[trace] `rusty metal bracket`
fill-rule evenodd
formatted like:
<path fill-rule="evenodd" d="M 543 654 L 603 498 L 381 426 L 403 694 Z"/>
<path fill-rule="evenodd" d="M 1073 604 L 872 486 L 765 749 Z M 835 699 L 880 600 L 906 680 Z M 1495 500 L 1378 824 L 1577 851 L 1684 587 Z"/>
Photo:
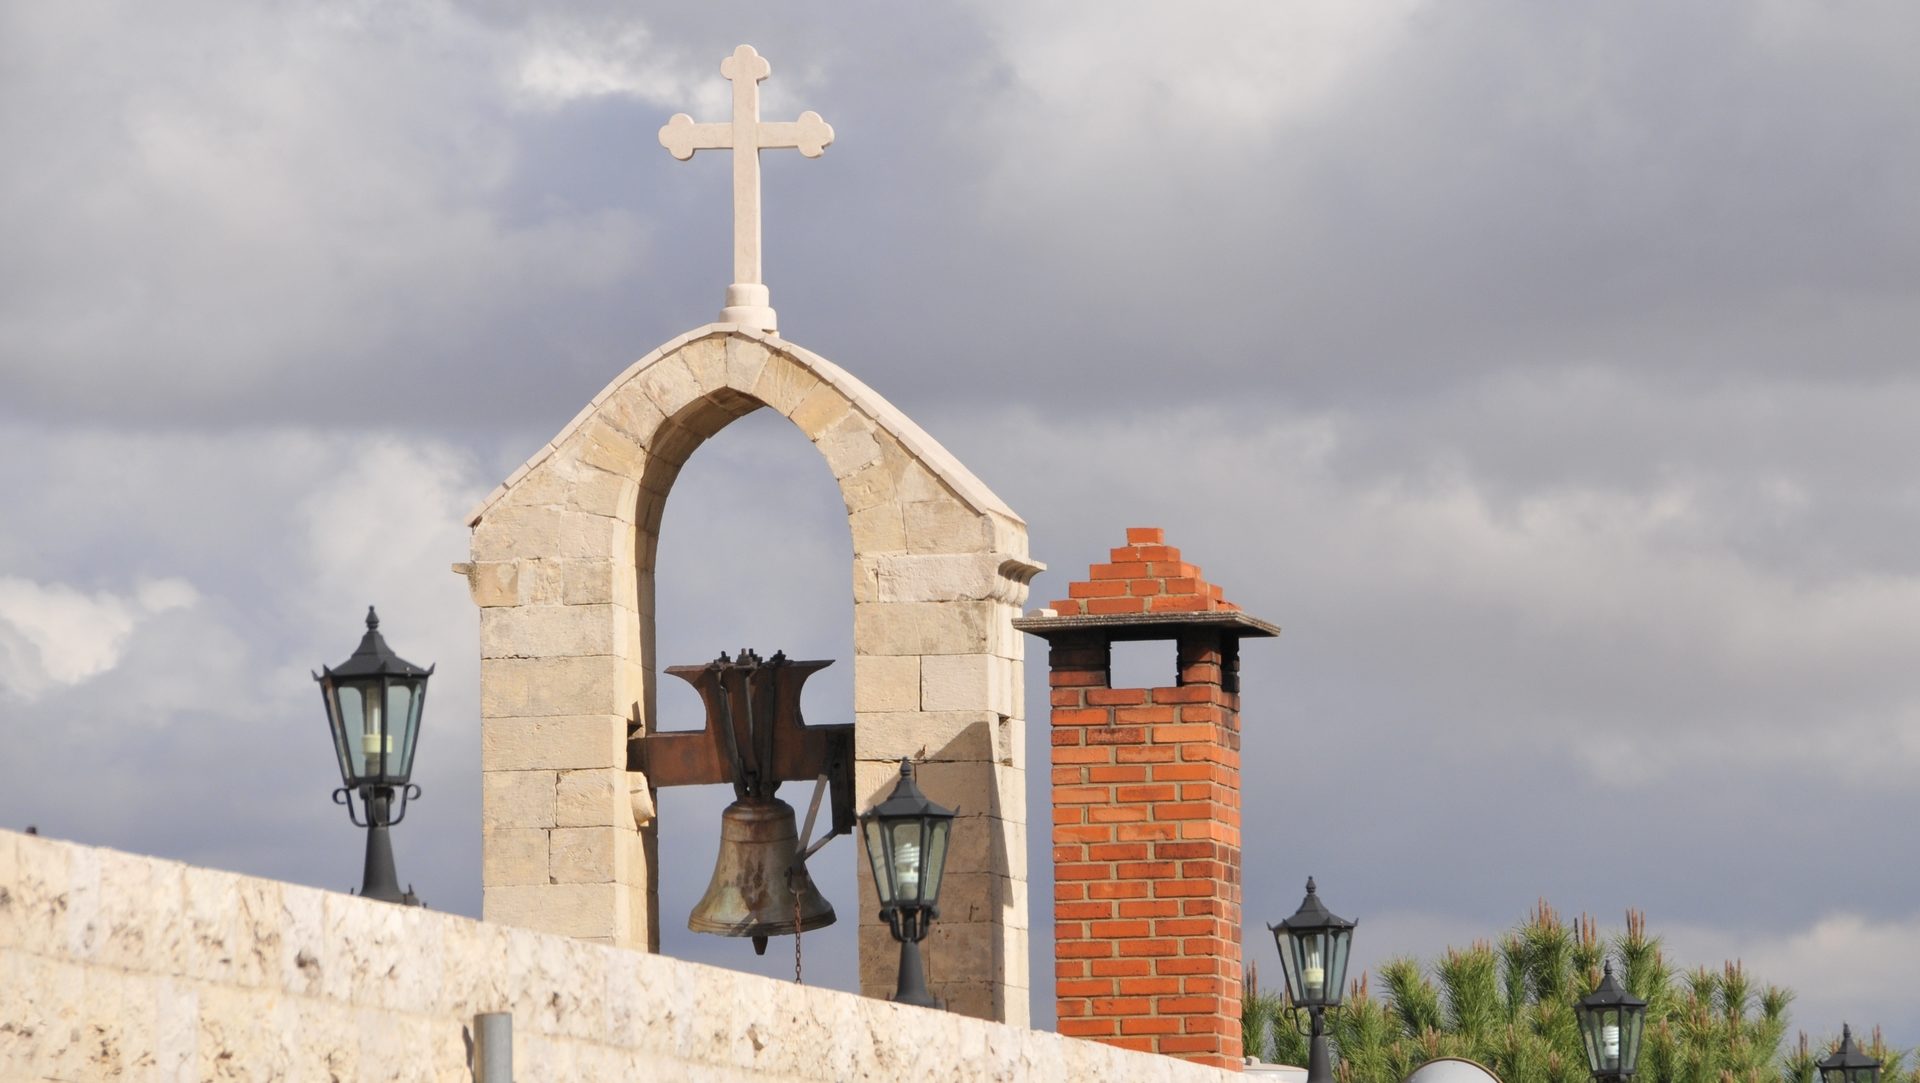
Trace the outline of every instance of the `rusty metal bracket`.
<path fill-rule="evenodd" d="M 856 823 L 853 802 L 853 724 L 806 725 L 799 701 L 804 681 L 833 660 L 794 661 L 778 651 L 768 660 L 745 648 L 731 660 L 724 652 L 710 664 L 667 667 L 666 672 L 689 682 L 701 696 L 707 717 L 704 730 L 634 735 L 629 742 L 629 769 L 642 771 L 654 787 L 731 783 L 739 800 L 770 800 L 781 782 L 810 780 L 826 775 L 832 799 L 832 834 L 850 833 Z"/>

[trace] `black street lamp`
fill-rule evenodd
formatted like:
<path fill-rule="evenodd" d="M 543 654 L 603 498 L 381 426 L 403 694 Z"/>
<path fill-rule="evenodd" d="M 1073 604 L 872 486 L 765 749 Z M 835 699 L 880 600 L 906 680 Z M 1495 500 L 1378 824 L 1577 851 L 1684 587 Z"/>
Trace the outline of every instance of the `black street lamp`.
<path fill-rule="evenodd" d="M 1314 879 L 1308 878 L 1306 894 L 1297 912 L 1277 925 L 1268 925 L 1276 939 L 1290 998 L 1295 1009 L 1307 1009 L 1311 1022 L 1307 1083 L 1331 1083 L 1332 1076 L 1326 1040 L 1324 1014 L 1327 1009 L 1341 1006 L 1352 932 L 1357 923 L 1331 914 L 1318 898 Z"/>
<path fill-rule="evenodd" d="M 1827 1057 L 1815 1062 L 1823 1083 L 1878 1083 L 1882 1063 L 1856 1047 L 1851 1036 L 1850 1025 L 1843 1023 L 1843 1035 L 1839 1047 Z"/>
<path fill-rule="evenodd" d="M 1611 959 L 1605 963 L 1602 980 L 1594 992 L 1583 998 L 1576 1004 L 1576 1014 L 1592 1079 L 1599 1083 L 1624 1083 L 1634 1075 L 1640 1050 L 1647 1003 L 1630 995 L 1614 976 Z"/>
<path fill-rule="evenodd" d="M 919 942 L 926 937 L 931 919 L 938 916 L 937 904 L 947 853 L 949 832 L 956 813 L 930 801 L 916 785 L 911 760 L 901 759 L 900 778 L 890 796 L 860 817 L 863 838 L 873 873 L 881 912 L 902 949 L 895 1002 L 942 1009 L 945 1005 L 928 991 Z"/>
<path fill-rule="evenodd" d="M 363 640 L 347 662 L 314 675 L 321 688 L 344 785 L 333 793 L 335 803 L 348 805 L 351 822 L 368 830 L 361 896 L 408 905 L 420 904 L 411 891 L 402 892 L 398 885 L 388 827 L 403 820 L 408 801 L 419 796 L 420 788 L 409 781 L 427 681 L 434 669 L 422 669 L 402 660 L 391 651 L 378 631 L 379 619 L 370 606 Z M 355 813 L 352 798 L 359 796 L 365 819 Z"/>

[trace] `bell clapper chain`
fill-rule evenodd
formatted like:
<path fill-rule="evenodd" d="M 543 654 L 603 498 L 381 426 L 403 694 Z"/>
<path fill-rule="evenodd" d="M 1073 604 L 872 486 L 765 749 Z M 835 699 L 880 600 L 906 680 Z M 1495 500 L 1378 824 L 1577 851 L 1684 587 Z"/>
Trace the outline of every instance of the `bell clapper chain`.
<path fill-rule="evenodd" d="M 802 893 L 800 885 L 794 882 L 790 870 L 789 877 L 794 903 L 795 948 L 794 961 L 796 984 L 804 984 L 803 975 L 801 905 Z"/>

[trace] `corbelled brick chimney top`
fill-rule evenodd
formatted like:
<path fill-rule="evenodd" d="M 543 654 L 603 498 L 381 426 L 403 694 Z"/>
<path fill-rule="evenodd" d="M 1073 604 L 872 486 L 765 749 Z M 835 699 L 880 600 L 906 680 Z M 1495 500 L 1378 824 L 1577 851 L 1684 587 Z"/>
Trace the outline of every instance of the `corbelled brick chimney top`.
<path fill-rule="evenodd" d="M 1050 642 L 1057 1013 L 1059 1032 L 1233 1069 L 1242 1063 L 1240 1028 L 1241 962 L 1238 640 L 1277 635 L 1279 628 L 1241 612 L 1154 528 L 1128 528 L 1126 544 L 1068 588 L 1067 596 L 1013 624 Z M 1172 640 L 1177 670 L 1173 687 L 1112 688 L 1111 647 L 1116 640 Z"/>
<path fill-rule="evenodd" d="M 1165 544 L 1163 528 L 1127 528 L 1127 546 L 1110 550 L 1110 562 L 1091 565 L 1088 579 L 1069 584 L 1068 598 L 1054 601 L 1049 607 L 1061 616 L 1113 616 L 1149 613 L 1184 614 L 1240 611 L 1238 606 L 1224 599 L 1222 588 L 1204 581 L 1199 567 L 1182 561 L 1180 550 Z"/>

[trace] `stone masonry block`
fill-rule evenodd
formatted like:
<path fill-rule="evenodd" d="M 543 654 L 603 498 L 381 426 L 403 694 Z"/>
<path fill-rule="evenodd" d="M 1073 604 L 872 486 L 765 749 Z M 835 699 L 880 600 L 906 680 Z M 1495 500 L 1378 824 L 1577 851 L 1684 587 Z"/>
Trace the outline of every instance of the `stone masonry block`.
<path fill-rule="evenodd" d="M 950 870 L 943 880 L 941 899 L 942 923 L 951 925 L 978 924 L 1011 927 L 1016 924 L 1024 925 L 1024 917 L 1014 922 L 1015 911 L 1024 916 L 1024 907 L 1016 907 L 1016 900 L 1010 889 L 1014 883 L 1007 878 L 986 872 Z"/>
<path fill-rule="evenodd" d="M 503 886 L 489 889 L 483 899 L 484 920 L 550 933 L 575 937 L 613 937 L 617 936 L 616 919 L 617 885 L 610 883 Z"/>
<path fill-rule="evenodd" d="M 489 827 L 483 830 L 483 884 L 490 888 L 497 885 L 545 884 L 551 882 L 549 842 L 549 828 L 501 828 Z"/>
<path fill-rule="evenodd" d="M 753 392 L 763 371 L 768 363 L 770 351 L 762 342 L 729 336 L 725 341 L 726 369 L 726 386 L 748 393 Z"/>
<path fill-rule="evenodd" d="M 626 867 L 629 851 L 622 843 L 624 837 L 632 834 L 610 827 L 562 828 L 552 830 L 549 852 L 549 870 L 552 883 L 627 882 L 630 878 Z"/>
<path fill-rule="evenodd" d="M 585 469 L 570 485 L 567 498 L 573 508 L 586 513 L 614 518 L 626 523 L 634 523 L 638 510 L 639 477 L 643 476 L 644 455 L 632 458 L 630 469 L 609 471 L 607 456 L 590 457 L 585 460 L 596 469 Z M 591 447 L 598 449 L 605 446 L 596 441 Z"/>
<path fill-rule="evenodd" d="M 595 414 L 598 418 L 624 433 L 636 443 L 645 447 L 666 416 L 655 402 L 647 396 L 641 382 L 636 378 L 628 381 L 602 401 Z"/>
<path fill-rule="evenodd" d="M 325 944 L 326 940 L 325 901 L 327 892 L 290 883 L 282 885 L 279 948 L 279 988 L 293 997 L 317 997 L 323 993 L 324 984 L 322 976 L 326 968 Z"/>
<path fill-rule="evenodd" d="M 513 485 L 509 504 L 521 506 L 555 507 L 564 506 L 571 479 L 578 469 L 572 457 L 551 454 L 529 465 L 526 474 Z"/>
<path fill-rule="evenodd" d="M 822 384 L 818 377 L 804 367 L 776 352 L 770 356 L 753 388 L 752 395 L 786 417 L 791 417 L 794 411 Z"/>
<path fill-rule="evenodd" d="M 485 717 L 527 717 L 543 715 L 572 715 L 626 712 L 631 703 L 617 658 L 613 656 L 533 658 L 483 658 L 481 673 L 482 712 Z"/>
<path fill-rule="evenodd" d="M 816 443 L 835 479 L 845 478 L 881 459 L 881 446 L 873 434 L 871 421 L 858 413 L 850 411 L 817 439 Z"/>
<path fill-rule="evenodd" d="M 1004 942 L 997 929 L 984 923 L 935 921 L 923 945 L 944 962 L 938 980 L 944 982 L 991 982 L 1001 977 Z"/>
<path fill-rule="evenodd" d="M 470 593 L 476 605 L 482 607 L 511 606 L 519 603 L 520 566 L 517 561 L 501 562 L 481 562 L 468 565 L 468 577 Z"/>
<path fill-rule="evenodd" d="M 583 827 L 618 826 L 633 831 L 631 804 L 626 783 L 624 764 L 616 768 L 564 771 L 559 774 L 557 785 L 556 827 Z"/>
<path fill-rule="evenodd" d="M 0 887 L 7 888 L 10 904 L 0 907 L 0 948 L 24 947 L 30 950 L 42 950 L 39 946 L 65 941 L 65 914 L 70 879 L 68 854 L 52 841 L 0 830 Z"/>
<path fill-rule="evenodd" d="M 895 497 L 902 505 L 926 502 L 951 502 L 955 497 L 940 481 L 926 463 L 910 457 L 898 474 L 895 486 Z"/>
<path fill-rule="evenodd" d="M 1000 588 L 999 557 L 988 554 L 895 554 L 866 556 L 855 562 L 857 571 L 866 569 L 873 585 L 873 600 L 888 602 L 926 602 L 983 600 L 993 598 Z"/>
<path fill-rule="evenodd" d="M 259 987 L 277 983 L 279 972 L 277 952 L 262 947 L 280 914 L 279 887 L 275 882 L 197 869 L 194 875 L 182 876 L 183 949 L 177 972 L 196 980 Z"/>
<path fill-rule="evenodd" d="M 631 621 L 631 610 L 610 604 L 497 607 L 482 610 L 480 629 L 482 658 L 555 658 L 627 654 L 631 648 L 627 635 Z"/>
<path fill-rule="evenodd" d="M 856 711 L 856 755 L 863 759 L 896 762 L 903 755 L 919 761 L 1001 762 L 1007 758 L 1006 732 L 1000 717 L 989 711 Z M 856 704 L 860 693 L 856 676 Z M 879 659 L 862 659 L 864 665 Z"/>
<path fill-rule="evenodd" d="M 864 555 L 897 552 L 907 548 L 903 516 L 898 505 L 888 502 L 852 512 L 850 518 L 854 553 Z"/>
<path fill-rule="evenodd" d="M 727 340 L 717 337 L 705 337 L 688 343 L 676 353 L 687 366 L 703 393 L 708 393 L 728 385 Z"/>
<path fill-rule="evenodd" d="M 949 761 L 923 763 L 918 769 L 921 787 L 933 799 L 964 814 L 993 816 L 1009 820 L 1023 819 L 1025 799 L 1025 773 L 1020 769 L 995 765 Z"/>
<path fill-rule="evenodd" d="M 597 715 L 486 719 L 482 727 L 481 744 L 482 769 L 488 771 L 624 767 L 626 760 L 627 719 L 619 715 Z"/>
<path fill-rule="evenodd" d="M 854 711 L 859 712 L 915 712 L 921 708 L 921 659 L 914 655 L 880 656 L 858 659 L 855 664 L 854 685 Z"/>
<path fill-rule="evenodd" d="M 854 618 L 855 651 L 861 655 L 935 655 L 985 653 L 989 647 L 991 622 L 1002 615 L 995 602 L 905 603 L 856 602 Z"/>
<path fill-rule="evenodd" d="M 93 901 L 83 904 L 80 891 L 74 891 L 69 908 L 69 936 L 71 945 L 97 962 L 131 971 L 169 973 L 184 953 L 184 925 L 177 919 L 184 905 L 183 867 L 176 863 L 105 850 L 75 850 L 74 873 L 81 872 L 80 854 L 91 854 Z"/>
<path fill-rule="evenodd" d="M 631 559 L 604 557 L 590 558 L 526 560 L 518 566 L 518 603 L 524 605 L 577 605 L 614 603 L 629 608 L 634 607 L 637 591 L 637 569 Z"/>
<path fill-rule="evenodd" d="M 676 355 L 667 355 L 635 377 L 642 393 L 667 417 L 672 417 L 705 393 L 684 359 Z"/>
<path fill-rule="evenodd" d="M 630 560 L 612 561 L 582 561 L 566 562 L 561 569 L 562 579 L 562 600 L 564 604 L 575 605 L 610 602 L 629 608 L 633 607 L 637 592 L 635 563 Z"/>
<path fill-rule="evenodd" d="M 485 771 L 482 776 L 483 792 L 483 828 L 550 828 L 556 825 L 556 794 L 557 772 L 539 769 L 535 771 Z"/>
<path fill-rule="evenodd" d="M 931 655 L 922 660 L 921 708 L 930 711 L 998 711 L 1010 707 L 1006 668 L 1000 660 L 984 654 Z"/>
<path fill-rule="evenodd" d="M 840 390 L 829 385 L 822 384 L 814 388 L 789 416 L 796 426 L 812 441 L 818 441 L 851 410 L 851 403 Z"/>
<path fill-rule="evenodd" d="M 912 465 L 909 455 L 891 436 L 882 432 L 875 434 L 881 453 L 877 461 L 838 479 L 842 497 L 850 516 L 874 507 L 891 505 L 897 514 L 902 503 L 898 498 L 899 479 Z M 903 520 L 901 544 L 892 548 L 905 550 Z M 855 552 L 865 552 L 857 547 Z"/>
<path fill-rule="evenodd" d="M 631 533 L 632 525 L 617 518 L 552 507 L 527 507 L 505 501 L 491 510 L 474 530 L 472 553 L 476 562 L 507 561 L 525 558 L 608 558 L 620 552 L 623 536 Z"/>
<path fill-rule="evenodd" d="M 909 551 L 916 553 L 982 552 L 987 550 L 990 538 L 986 517 L 949 497 L 906 503 L 903 509 Z"/>

